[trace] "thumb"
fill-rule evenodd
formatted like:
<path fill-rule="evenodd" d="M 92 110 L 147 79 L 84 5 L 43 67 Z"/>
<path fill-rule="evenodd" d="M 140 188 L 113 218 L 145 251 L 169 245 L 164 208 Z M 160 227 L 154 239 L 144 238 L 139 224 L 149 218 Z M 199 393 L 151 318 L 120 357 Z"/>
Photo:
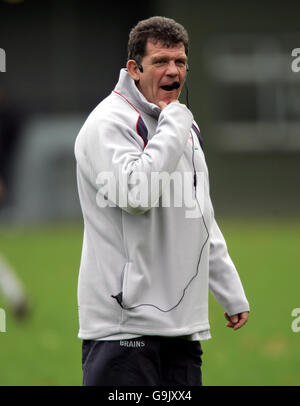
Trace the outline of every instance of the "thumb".
<path fill-rule="evenodd" d="M 159 100 L 158 105 L 162 111 L 167 105 L 167 103 L 163 102 L 164 101 L 160 101 Z"/>
<path fill-rule="evenodd" d="M 239 319 L 237 315 L 233 315 L 232 317 L 231 315 L 231 319 L 232 323 L 237 323 Z"/>

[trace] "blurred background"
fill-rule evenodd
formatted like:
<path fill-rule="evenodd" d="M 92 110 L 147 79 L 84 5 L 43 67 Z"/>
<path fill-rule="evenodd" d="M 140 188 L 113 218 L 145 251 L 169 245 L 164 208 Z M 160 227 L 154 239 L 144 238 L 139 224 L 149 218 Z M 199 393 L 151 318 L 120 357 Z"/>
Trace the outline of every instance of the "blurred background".
<path fill-rule="evenodd" d="M 78 328 L 76 291 L 81 249 L 83 227 L 77 191 L 74 141 L 86 117 L 99 102 L 110 93 L 118 79 L 120 69 L 126 65 L 128 32 L 140 20 L 155 15 L 171 17 L 185 26 L 190 35 L 190 45 L 188 86 L 191 109 L 201 130 L 210 174 L 211 192 L 216 217 L 225 236 L 231 256 L 238 269 L 251 306 L 250 321 L 242 330 L 235 332 L 225 327 L 222 307 L 211 297 L 210 318 L 213 339 L 203 343 L 203 381 L 205 385 L 300 385 L 300 334 L 292 331 L 292 309 L 300 307 L 299 283 L 300 243 L 300 74 L 292 70 L 292 50 L 300 47 L 299 3 L 292 1 L 201 1 L 191 0 L 187 2 L 163 0 L 137 2 L 64 1 L 0 0 L 0 308 L 5 310 L 6 320 L 0 320 L 0 385 L 81 385 L 81 343 L 77 336 Z M 187 99 L 183 90 L 182 103 Z"/>

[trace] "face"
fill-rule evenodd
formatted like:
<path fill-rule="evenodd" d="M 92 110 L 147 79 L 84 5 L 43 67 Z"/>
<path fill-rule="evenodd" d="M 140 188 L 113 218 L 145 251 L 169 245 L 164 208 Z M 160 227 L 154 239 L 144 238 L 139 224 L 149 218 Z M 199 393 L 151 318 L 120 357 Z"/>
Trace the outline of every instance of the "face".
<path fill-rule="evenodd" d="M 141 64 L 143 68 L 143 73 L 141 73 L 137 67 L 136 63 L 132 60 L 127 63 L 128 72 L 135 81 L 138 88 L 148 101 L 157 105 L 158 105 L 158 102 L 162 101 L 168 104 L 172 101 L 177 100 L 185 80 L 187 57 L 185 53 L 185 49 L 183 43 L 179 43 L 178 45 L 169 48 L 160 42 L 155 43 L 148 39 L 146 50 L 146 54 L 143 58 Z M 178 89 L 168 90 L 163 89 L 162 86 L 168 86 L 175 82 L 175 81 L 180 83 L 180 87 Z"/>

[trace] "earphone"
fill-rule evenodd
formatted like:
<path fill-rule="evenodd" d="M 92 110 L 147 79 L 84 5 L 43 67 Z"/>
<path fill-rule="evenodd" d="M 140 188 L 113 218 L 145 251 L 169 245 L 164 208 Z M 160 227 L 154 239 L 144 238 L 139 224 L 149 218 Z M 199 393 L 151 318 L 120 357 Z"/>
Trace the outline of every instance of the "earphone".
<path fill-rule="evenodd" d="M 139 69 L 142 74 L 143 72 L 143 68 L 141 64 L 136 61 L 138 69 Z"/>

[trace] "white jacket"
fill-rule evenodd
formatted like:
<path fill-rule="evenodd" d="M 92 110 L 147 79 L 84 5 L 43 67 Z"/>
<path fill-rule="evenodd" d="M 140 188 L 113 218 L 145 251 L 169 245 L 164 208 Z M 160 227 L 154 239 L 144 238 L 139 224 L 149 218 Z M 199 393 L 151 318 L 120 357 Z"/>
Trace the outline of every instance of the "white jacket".
<path fill-rule="evenodd" d="M 75 146 L 78 187 L 84 222 L 84 236 L 78 286 L 79 319 L 80 327 L 78 336 L 82 339 L 98 339 L 115 336 L 119 338 L 137 335 L 181 336 L 209 330 L 208 309 L 208 293 L 210 289 L 215 297 L 230 315 L 250 310 L 238 273 L 229 256 L 224 238 L 216 223 L 210 198 L 208 172 L 203 152 L 199 142 L 199 131 L 190 112 L 183 104 L 171 103 L 162 112 L 157 105 L 149 103 L 139 91 L 126 70 L 122 68 L 116 89 L 95 108 L 86 121 L 77 138 Z M 174 176 L 175 182 L 171 181 L 167 186 L 151 187 L 154 173 L 158 176 Z M 184 191 L 192 198 L 193 206 L 177 204 Z M 176 181 L 183 184 L 182 188 L 176 186 Z M 197 185 L 193 185 L 196 171 Z"/>

